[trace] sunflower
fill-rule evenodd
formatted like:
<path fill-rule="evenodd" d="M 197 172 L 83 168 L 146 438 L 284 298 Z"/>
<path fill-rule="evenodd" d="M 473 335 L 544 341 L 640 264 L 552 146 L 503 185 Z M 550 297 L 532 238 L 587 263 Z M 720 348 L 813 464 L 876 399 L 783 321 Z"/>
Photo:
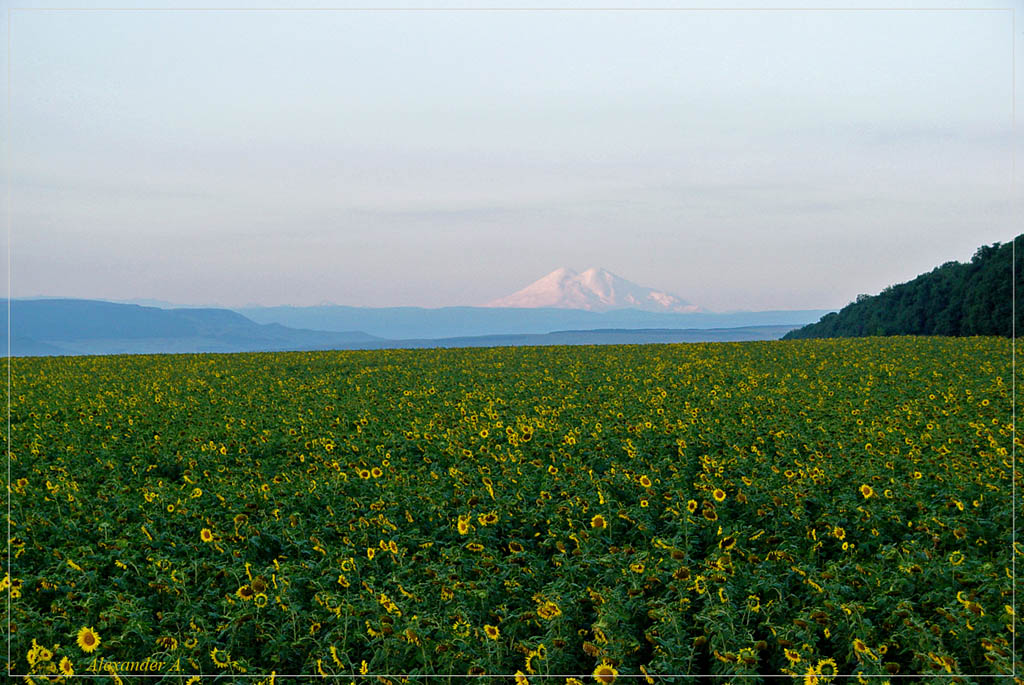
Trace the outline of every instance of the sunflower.
<path fill-rule="evenodd" d="M 61 673 L 65 676 L 74 676 L 74 670 L 72 664 L 67 656 L 63 656 L 59 663 L 59 669 Z"/>
<path fill-rule="evenodd" d="M 873 659 L 877 658 L 868 646 L 862 640 L 858 639 L 853 639 L 853 646 L 855 653 L 859 655 L 864 654 Z"/>
<path fill-rule="evenodd" d="M 721 550 L 727 551 L 731 550 L 736 544 L 736 539 L 733 535 L 729 535 L 719 540 L 719 546 Z"/>
<path fill-rule="evenodd" d="M 963 563 L 965 556 L 958 550 L 949 555 L 948 559 L 951 564 L 955 566 L 959 566 Z"/>
<path fill-rule="evenodd" d="M 472 552 L 481 552 L 484 548 L 482 544 L 476 543 L 469 543 L 466 545 L 466 549 Z"/>
<path fill-rule="evenodd" d="M 593 528 L 603 529 L 607 527 L 607 523 L 605 519 L 600 513 L 591 518 L 590 526 Z"/>
<path fill-rule="evenodd" d="M 82 627 L 77 634 L 77 643 L 83 652 L 89 653 L 93 651 L 97 648 L 101 641 L 100 637 L 92 627 Z"/>
<path fill-rule="evenodd" d="M 871 498 L 874 494 L 874 490 L 871 486 L 866 484 L 862 484 L 859 489 L 860 492 L 865 499 Z"/>
<path fill-rule="evenodd" d="M 801 656 L 797 651 L 786 648 L 784 652 L 785 657 L 790 664 L 795 664 L 801 661 Z"/>
<path fill-rule="evenodd" d="M 698 508 L 698 504 L 696 500 L 691 499 L 687 503 L 686 508 L 691 514 L 696 512 L 697 508 Z"/>
<path fill-rule="evenodd" d="M 830 659 L 819 660 L 816 667 L 818 674 L 828 676 L 836 675 L 838 672 L 838 666 L 834 659 L 828 658 Z"/>
<path fill-rule="evenodd" d="M 497 523 L 498 519 L 498 515 L 494 512 L 487 512 L 489 513 L 482 514 L 478 516 L 478 520 L 481 525 L 493 525 Z"/>
<path fill-rule="evenodd" d="M 713 491 L 712 496 L 716 502 L 721 502 L 725 500 L 727 495 L 725 491 L 719 488 L 717 488 Z"/>
<path fill-rule="evenodd" d="M 372 547 L 367 547 L 366 552 L 367 557 L 369 560 L 373 560 L 374 556 L 375 556 L 376 550 Z"/>
<path fill-rule="evenodd" d="M 497 640 L 500 636 L 500 632 L 497 627 L 492 625 L 486 624 L 484 627 L 484 631 L 487 637 L 492 640 Z"/>
<path fill-rule="evenodd" d="M 156 639 L 156 643 L 160 646 L 166 649 L 171 650 L 175 650 L 178 646 L 178 642 L 176 638 L 169 636 L 163 636 Z"/>
<path fill-rule="evenodd" d="M 529 685 L 529 681 L 521 670 L 517 670 L 515 674 L 515 681 L 516 685 Z"/>
<path fill-rule="evenodd" d="M 458 518 L 457 529 L 459 534 L 464 535 L 468 534 L 469 528 L 470 516 L 464 516 L 460 515 Z"/>
<path fill-rule="evenodd" d="M 258 607 L 263 607 L 267 605 L 268 599 L 267 595 L 263 593 L 259 593 L 254 596 L 254 604 Z"/>
<path fill-rule="evenodd" d="M 561 610 L 556 603 L 549 601 L 545 601 L 537 610 L 538 616 L 545 619 L 550 620 L 562 614 Z"/>
<path fill-rule="evenodd" d="M 203 528 L 200 532 L 200 537 L 202 541 L 208 543 L 213 541 L 214 537 L 213 532 L 208 528 Z"/>
<path fill-rule="evenodd" d="M 524 551 L 524 547 L 519 543 L 514 541 L 509 543 L 508 548 L 511 553 L 520 553 Z"/>
<path fill-rule="evenodd" d="M 644 572 L 644 563 L 634 563 L 629 565 L 630 570 L 636 573 L 640 574 Z"/>
<path fill-rule="evenodd" d="M 244 601 L 248 601 L 252 599 L 255 593 L 252 588 L 248 585 L 243 585 L 236 591 L 235 595 Z"/>
<path fill-rule="evenodd" d="M 649 488 L 653 485 L 650 479 L 647 475 L 643 475 L 639 478 L 639 482 L 643 488 Z"/>
<path fill-rule="evenodd" d="M 222 668 L 230 665 L 230 657 L 228 653 L 215 647 L 210 653 L 211 659 L 215 665 Z"/>
<path fill-rule="evenodd" d="M 267 585 L 265 580 L 262 576 L 258 576 L 252 580 L 252 588 L 255 593 L 262 593 L 267 589 Z"/>
<path fill-rule="evenodd" d="M 597 666 L 593 672 L 593 676 L 598 682 L 607 684 L 614 682 L 618 674 L 616 669 L 606 662 L 603 662 Z"/>
<path fill-rule="evenodd" d="M 647 508 L 649 505 L 649 501 L 646 499 L 642 499 L 641 498 L 640 503 L 641 508 Z"/>

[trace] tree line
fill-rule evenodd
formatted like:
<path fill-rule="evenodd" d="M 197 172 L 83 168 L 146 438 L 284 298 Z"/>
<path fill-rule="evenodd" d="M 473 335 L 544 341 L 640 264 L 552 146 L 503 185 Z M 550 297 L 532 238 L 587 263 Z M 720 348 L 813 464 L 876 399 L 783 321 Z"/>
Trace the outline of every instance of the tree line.
<path fill-rule="evenodd" d="M 978 248 L 969 263 L 950 261 L 908 282 L 887 287 L 876 296 L 861 295 L 838 312 L 826 315 L 819 321 L 788 333 L 783 339 L 907 335 L 971 336 L 976 335 L 1012 336 L 1013 331 L 1013 292 L 1016 287 L 1018 300 L 1024 292 L 1021 283 L 1024 272 L 1024 233 L 1011 243 L 996 243 Z M 1022 306 L 1016 310 L 1016 332 L 1024 332 Z M 1015 243 L 1016 282 L 1013 276 Z"/>

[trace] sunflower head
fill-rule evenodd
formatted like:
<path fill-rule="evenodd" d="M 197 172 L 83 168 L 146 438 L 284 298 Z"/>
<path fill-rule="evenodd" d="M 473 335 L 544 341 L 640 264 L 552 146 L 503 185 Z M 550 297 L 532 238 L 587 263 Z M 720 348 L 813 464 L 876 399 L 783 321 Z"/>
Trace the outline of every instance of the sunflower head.
<path fill-rule="evenodd" d="M 208 528 L 203 528 L 200 532 L 200 537 L 202 541 L 208 543 L 213 541 L 214 537 L 212 530 Z"/>
<path fill-rule="evenodd" d="M 78 645 L 84 652 L 89 653 L 95 650 L 99 645 L 101 641 L 100 637 L 96 632 L 94 628 L 88 627 L 83 627 L 78 631 L 76 640 Z"/>
<path fill-rule="evenodd" d="M 253 588 L 248 585 L 242 585 L 236 592 L 236 596 L 245 601 L 251 600 L 255 594 Z"/>
<path fill-rule="evenodd" d="M 650 479 L 647 475 L 643 475 L 639 478 L 639 482 L 643 488 L 649 488 L 653 485 Z"/>
<path fill-rule="evenodd" d="M 614 682 L 619 672 L 611 665 L 606 662 L 602 662 L 595 669 L 592 676 L 600 683 L 608 684 Z"/>
<path fill-rule="evenodd" d="M 717 488 L 713 491 L 712 496 L 716 502 L 723 502 L 726 498 L 726 492 L 719 488 Z"/>
<path fill-rule="evenodd" d="M 590 524 L 592 528 L 603 529 L 607 527 L 607 523 L 605 519 L 601 514 L 596 514 L 591 520 Z"/>
<path fill-rule="evenodd" d="M 500 633 L 499 629 L 495 626 L 489 624 L 484 626 L 484 631 L 487 637 L 492 640 L 496 640 L 500 637 Z"/>
<path fill-rule="evenodd" d="M 67 656 L 63 656 L 59 663 L 59 669 L 61 673 L 65 676 L 74 676 L 74 670 L 72 664 Z"/>
<path fill-rule="evenodd" d="M 870 485 L 866 484 L 862 484 L 859 489 L 860 492 L 865 499 L 871 498 L 874 494 L 874 490 Z"/>
<path fill-rule="evenodd" d="M 230 658 L 228 653 L 215 647 L 210 653 L 211 659 L 215 665 L 222 668 L 228 666 L 230 663 Z"/>

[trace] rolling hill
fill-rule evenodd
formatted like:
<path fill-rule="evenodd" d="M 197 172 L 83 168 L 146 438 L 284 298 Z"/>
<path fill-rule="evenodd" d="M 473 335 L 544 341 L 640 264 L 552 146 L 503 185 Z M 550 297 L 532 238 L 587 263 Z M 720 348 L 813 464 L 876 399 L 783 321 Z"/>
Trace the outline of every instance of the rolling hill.
<path fill-rule="evenodd" d="M 1015 238 L 1014 242 L 980 247 L 968 263 L 950 261 L 908 282 L 891 286 L 874 296 L 862 295 L 838 312 L 825 315 L 821 320 L 786 334 L 783 339 L 906 335 L 972 336 L 977 335 L 1011 336 L 1013 329 L 1013 297 L 1015 288 L 1019 297 L 1023 293 L 1021 283 L 1024 272 L 1024 234 Z M 1022 330 L 1022 311 L 1019 307 L 1016 314 L 1016 330 Z M 1013 282 L 1014 243 L 1016 243 L 1016 283 Z"/>

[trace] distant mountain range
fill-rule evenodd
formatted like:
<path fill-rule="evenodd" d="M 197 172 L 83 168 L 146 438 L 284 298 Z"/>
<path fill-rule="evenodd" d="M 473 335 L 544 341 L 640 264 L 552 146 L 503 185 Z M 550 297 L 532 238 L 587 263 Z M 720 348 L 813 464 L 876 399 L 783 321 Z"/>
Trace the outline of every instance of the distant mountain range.
<path fill-rule="evenodd" d="M 546 308 L 569 309 L 602 312 L 618 309 L 633 309 L 650 312 L 677 313 L 696 313 L 704 310 L 672 294 L 637 285 L 601 268 L 590 268 L 580 273 L 568 268 L 562 267 L 509 296 L 491 301 L 483 306 L 505 308 Z"/>
<path fill-rule="evenodd" d="M 448 307 L 433 309 L 414 307 L 369 308 L 335 305 L 302 306 L 285 306 L 240 308 L 236 311 L 259 323 L 278 323 L 290 327 L 330 331 L 361 331 L 377 337 L 394 340 L 423 339 L 518 334 L 542 334 L 567 330 L 626 329 L 703 329 L 760 326 L 802 326 L 833 310 L 807 310 L 715 313 L 705 312 L 688 314 L 647 312 L 631 309 L 622 309 L 600 312 L 572 309 L 538 308 Z"/>
<path fill-rule="evenodd" d="M 1024 293 L 1024 235 L 1019 235 L 1010 243 L 979 247 L 969 263 L 950 261 L 908 282 L 888 287 L 876 296 L 861 295 L 837 313 L 827 314 L 818 322 L 787 333 L 785 339 L 905 335 L 973 336 L 977 335 L 1012 336 L 1014 323 L 1014 290 L 1019 302 Z M 1024 331 L 1024 306 L 1016 309 L 1016 331 Z M 1016 284 L 1012 281 L 1016 259 Z"/>
<path fill-rule="evenodd" d="M 330 349 L 355 344 L 367 344 L 379 339 L 361 332 L 331 332 L 296 329 L 276 324 L 259 324 L 233 311 L 222 309 L 163 309 L 93 300 L 44 299 L 40 300 L 12 300 L 10 324 L 12 356 L 38 356 L 60 354 L 89 354 L 227 352 L 295 349 Z M 0 327 L 7 328 L 7 310 L 0 308 Z"/>
<path fill-rule="evenodd" d="M 415 308 L 372 309 L 347 307 L 257 308 L 251 318 L 238 312 L 216 308 L 161 308 L 101 301 L 52 298 L 10 301 L 11 355 L 20 356 L 223 352 L 577 344 L 623 344 L 777 339 L 787 332 L 818 317 L 822 312 L 759 312 L 732 314 L 677 314 L 619 310 L 604 313 L 558 309 L 447 308 L 434 310 Z M 0 327 L 7 327 L 7 310 L 0 307 Z M 296 320 L 314 322 L 315 326 L 282 324 Z M 388 335 L 369 334 L 366 330 L 387 331 Z"/>

